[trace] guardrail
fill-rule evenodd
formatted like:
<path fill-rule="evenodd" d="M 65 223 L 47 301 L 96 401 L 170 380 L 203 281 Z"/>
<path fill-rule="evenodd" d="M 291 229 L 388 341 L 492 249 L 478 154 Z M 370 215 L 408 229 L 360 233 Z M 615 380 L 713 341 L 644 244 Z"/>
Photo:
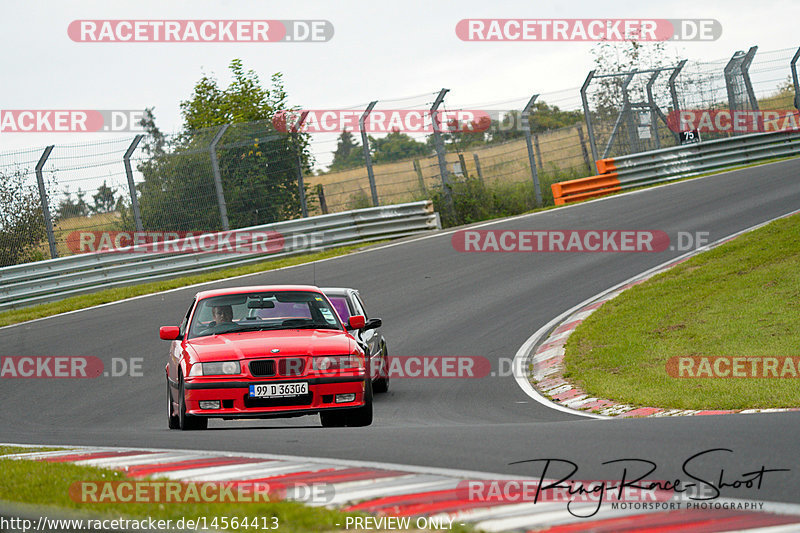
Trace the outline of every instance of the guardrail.
<path fill-rule="evenodd" d="M 757 133 L 634 154 L 621 157 L 597 160 L 598 175 L 586 178 L 555 183 L 551 187 L 556 205 L 601 196 L 623 190 L 697 175 L 711 171 L 782 157 L 800 155 L 800 130 L 785 130 L 775 132 Z"/>
<path fill-rule="evenodd" d="M 215 235 L 228 237 L 235 242 L 237 235 L 272 232 L 282 237 L 281 250 L 274 252 L 233 253 L 199 252 L 194 253 L 154 252 L 152 245 L 141 245 L 0 268 L 0 311 L 58 300 L 103 289 L 172 278 L 334 247 L 386 239 L 393 239 L 441 229 L 441 222 L 430 200 L 410 203 L 354 210 L 234 230 Z M 182 247 L 190 238 L 186 238 L 160 243 L 162 248 Z"/>

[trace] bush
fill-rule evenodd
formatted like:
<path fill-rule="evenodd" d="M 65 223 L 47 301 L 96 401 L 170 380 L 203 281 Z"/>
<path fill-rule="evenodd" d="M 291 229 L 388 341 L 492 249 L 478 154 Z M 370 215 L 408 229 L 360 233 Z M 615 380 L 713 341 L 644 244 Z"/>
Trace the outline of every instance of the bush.
<path fill-rule="evenodd" d="M 443 227 L 450 227 L 521 214 L 536 209 L 533 179 L 521 182 L 496 182 L 487 184 L 475 177 L 451 181 L 449 188 L 453 203 L 451 208 L 441 188 L 431 191 L 431 197 L 435 209 L 440 215 Z M 573 169 L 562 170 L 553 165 L 538 174 L 541 190 L 543 207 L 554 205 L 551 184 L 557 182 L 584 177 L 585 171 Z"/>
<path fill-rule="evenodd" d="M 436 211 L 440 213 L 443 227 L 449 227 L 473 223 L 490 219 L 516 215 L 535 209 L 535 196 L 532 182 L 506 183 L 499 183 L 488 185 L 477 179 L 468 179 L 451 183 L 449 188 L 453 203 L 451 208 L 441 188 L 432 192 L 432 200 Z M 552 193 L 544 205 L 552 204 Z M 546 188 L 549 193 L 549 184 Z"/>
<path fill-rule="evenodd" d="M 366 208 L 373 207 L 372 200 L 370 196 L 362 189 L 360 189 L 352 194 L 351 194 L 347 203 L 347 209 L 361 209 Z"/>
<path fill-rule="evenodd" d="M 39 248 L 41 242 L 47 239 L 44 219 L 39 194 L 37 187 L 28 180 L 27 172 L 19 169 L 11 173 L 0 173 L 0 266 L 5 266 L 28 262 L 44 258 Z"/>

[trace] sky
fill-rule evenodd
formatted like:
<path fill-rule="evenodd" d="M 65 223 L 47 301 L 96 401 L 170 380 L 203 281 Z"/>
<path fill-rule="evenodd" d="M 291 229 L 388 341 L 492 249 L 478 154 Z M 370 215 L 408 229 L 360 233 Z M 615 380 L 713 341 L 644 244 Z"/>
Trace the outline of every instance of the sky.
<path fill-rule="evenodd" d="M 291 105 L 317 109 L 362 106 L 370 101 L 409 97 L 404 104 L 429 106 L 435 92 L 442 88 L 451 89 L 445 103 L 454 108 L 509 101 L 516 105 L 534 93 L 549 93 L 569 89 L 570 100 L 577 100 L 577 90 L 593 66 L 590 42 L 465 42 L 456 37 L 455 26 L 464 18 L 714 18 L 722 24 L 722 35 L 717 41 L 668 43 L 669 54 L 704 61 L 724 59 L 755 44 L 763 51 L 799 47 L 796 23 L 800 9 L 797 0 L 743 0 L 645 2 L 639 1 L 540 1 L 408 0 L 399 2 L 351 0 L 327 1 L 221 0 L 102 0 L 3 1 L 0 33 L 4 40 L 0 63 L 4 77 L 0 90 L 0 109 L 141 109 L 154 106 L 158 125 L 165 133 L 181 130 L 180 101 L 190 98 L 194 84 L 205 74 L 216 75 L 223 86 L 229 81 L 228 66 L 232 58 L 242 58 L 245 68 L 255 70 L 266 86 L 272 73 L 282 72 Z M 323 19 L 332 22 L 335 35 L 326 43 L 74 43 L 67 34 L 68 25 L 75 19 Z M 79 143 L 109 139 L 112 133 L 1 133 L 0 152 L 63 143 Z M 325 141 L 333 150 L 336 140 Z"/>

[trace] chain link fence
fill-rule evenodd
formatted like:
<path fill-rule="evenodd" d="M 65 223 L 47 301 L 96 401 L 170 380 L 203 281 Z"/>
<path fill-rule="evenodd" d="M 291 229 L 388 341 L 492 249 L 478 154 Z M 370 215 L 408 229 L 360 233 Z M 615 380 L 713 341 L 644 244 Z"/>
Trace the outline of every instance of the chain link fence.
<path fill-rule="evenodd" d="M 474 221 L 484 216 L 514 214 L 552 203 L 551 183 L 595 174 L 595 160 L 681 144 L 681 110 L 794 110 L 799 100 L 796 67 L 800 49 L 759 52 L 755 47 L 714 62 L 682 61 L 656 69 L 619 73 L 590 72 L 583 87 L 513 99 L 450 107 L 447 90 L 404 98 L 379 100 L 373 109 L 456 111 L 474 109 L 485 111 L 492 121 L 479 131 L 411 132 L 402 137 L 354 131 L 349 155 L 342 157 L 340 132 L 321 134 L 282 132 L 270 121 L 221 125 L 187 134 L 152 137 L 145 135 L 0 153 L 0 267 L 87 251 L 82 245 L 115 232 L 216 232 L 365 207 L 433 199 L 446 225 Z M 735 130 L 703 133 L 703 140 L 738 134 Z M 344 108 L 366 113 L 370 103 Z"/>
<path fill-rule="evenodd" d="M 798 87 L 796 76 L 798 49 L 786 49 L 759 53 L 755 45 L 746 51 L 737 51 L 728 59 L 706 62 L 682 60 L 661 68 L 612 73 L 590 72 L 581 90 L 585 119 L 589 125 L 593 159 L 597 159 L 620 156 L 678 145 L 682 142 L 680 132 L 699 129 L 704 141 L 759 131 L 781 128 L 786 115 L 796 112 Z M 770 120 L 768 111 L 781 117 Z M 737 111 L 743 120 L 741 124 L 736 123 Z"/>

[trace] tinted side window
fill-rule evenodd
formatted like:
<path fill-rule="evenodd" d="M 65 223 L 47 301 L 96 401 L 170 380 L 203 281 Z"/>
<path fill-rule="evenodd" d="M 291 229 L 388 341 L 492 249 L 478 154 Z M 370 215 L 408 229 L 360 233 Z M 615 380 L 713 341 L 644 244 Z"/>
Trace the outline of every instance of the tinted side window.
<path fill-rule="evenodd" d="M 354 313 L 358 315 L 362 315 L 366 317 L 366 314 L 362 304 L 358 296 L 358 295 L 353 294 L 351 299 L 354 309 Z"/>
<path fill-rule="evenodd" d="M 185 335 L 188 326 L 188 322 L 191 315 L 192 310 L 197 300 L 193 300 L 191 305 L 190 305 L 184 318 L 179 327 L 180 333 L 182 336 Z"/>
<path fill-rule="evenodd" d="M 333 296 L 328 298 L 339 316 L 343 322 L 347 322 L 347 321 L 351 315 L 346 298 L 338 296 Z"/>

